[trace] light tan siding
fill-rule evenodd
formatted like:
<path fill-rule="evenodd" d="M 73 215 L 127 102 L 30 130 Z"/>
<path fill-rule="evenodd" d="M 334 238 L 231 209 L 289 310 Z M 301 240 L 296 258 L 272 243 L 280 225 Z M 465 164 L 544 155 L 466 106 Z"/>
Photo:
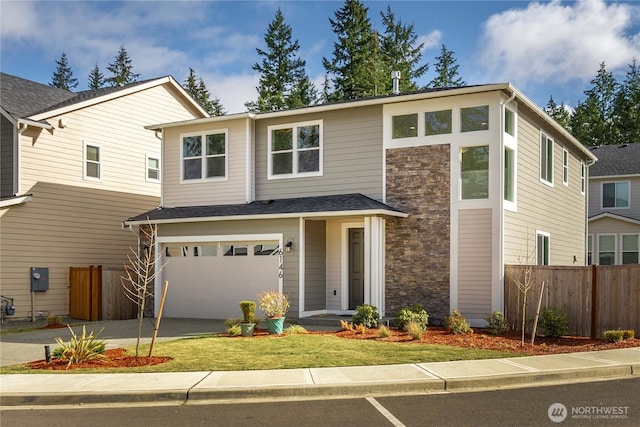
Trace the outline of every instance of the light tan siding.
<path fill-rule="evenodd" d="M 525 109 L 519 111 L 518 130 L 519 134 L 517 150 L 517 212 L 504 211 L 504 259 L 506 264 L 517 264 L 528 257 L 531 262 L 535 262 L 535 231 L 550 233 L 550 257 L 549 261 L 551 265 L 583 265 L 585 257 L 586 196 L 581 193 L 580 163 L 582 158 L 576 149 L 571 148 L 559 135 L 549 134 L 554 140 L 553 186 L 540 182 L 540 123 L 533 119 Z M 569 185 L 564 185 L 562 176 L 563 147 L 569 150 Z"/>
<path fill-rule="evenodd" d="M 458 309 L 466 319 L 485 319 L 491 312 L 492 266 L 492 209 L 466 209 L 459 211 L 458 223 Z"/>
<path fill-rule="evenodd" d="M 164 143 L 163 205 L 167 207 L 212 205 L 217 204 L 238 204 L 246 202 L 246 176 L 247 164 L 246 160 L 247 152 L 246 146 L 247 134 L 246 119 L 236 119 L 229 121 L 170 128 L 165 130 Z M 181 182 L 181 134 L 227 130 L 228 139 L 227 144 L 227 179 L 223 181 Z"/>
<path fill-rule="evenodd" d="M 325 221 L 306 221 L 305 242 L 306 246 L 305 255 L 305 302 L 304 307 L 305 311 L 316 310 L 324 310 L 326 306 L 326 225 Z"/>
<path fill-rule="evenodd" d="M 339 194 L 360 193 L 382 201 L 383 191 L 382 106 L 374 106 L 345 110 L 283 118 L 259 120 L 256 124 L 256 199 L 261 200 L 282 198 Z M 267 166 L 268 144 L 268 126 L 280 124 L 303 122 L 322 119 L 323 129 L 323 175 L 318 177 L 307 177 L 276 179 L 269 180 Z"/>

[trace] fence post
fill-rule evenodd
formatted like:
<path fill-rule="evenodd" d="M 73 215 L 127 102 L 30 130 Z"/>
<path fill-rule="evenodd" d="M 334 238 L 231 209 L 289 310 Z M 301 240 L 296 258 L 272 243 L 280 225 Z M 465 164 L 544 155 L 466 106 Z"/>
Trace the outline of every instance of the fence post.
<path fill-rule="evenodd" d="M 597 264 L 591 265 L 592 274 L 591 281 L 592 279 L 591 294 L 591 331 L 590 335 L 592 339 L 597 339 L 598 332 L 597 328 L 598 322 L 598 296 L 597 291 L 598 283 L 598 279 Z"/>

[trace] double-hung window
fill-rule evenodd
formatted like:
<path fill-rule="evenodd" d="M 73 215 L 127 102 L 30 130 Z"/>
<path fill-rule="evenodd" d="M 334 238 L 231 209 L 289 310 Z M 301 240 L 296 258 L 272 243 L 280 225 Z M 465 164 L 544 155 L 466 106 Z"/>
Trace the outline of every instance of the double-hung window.
<path fill-rule="evenodd" d="M 598 235 L 598 263 L 601 265 L 614 265 L 616 262 L 616 235 Z"/>
<path fill-rule="evenodd" d="M 536 257 L 537 265 L 549 265 L 550 259 L 550 235 L 544 232 L 538 231 L 536 234 Z"/>
<path fill-rule="evenodd" d="M 541 182 L 551 185 L 553 185 L 553 170 L 554 164 L 553 160 L 554 154 L 554 148 L 553 150 L 554 141 L 550 137 L 543 133 L 540 133 L 540 178 Z"/>
<path fill-rule="evenodd" d="M 640 243 L 640 234 L 622 234 L 622 264 L 638 264 L 640 260 L 639 261 Z"/>
<path fill-rule="evenodd" d="M 269 179 L 306 176 L 317 176 L 322 175 L 322 121 L 315 121 L 288 125 L 269 126 L 268 131 L 268 155 Z"/>
<path fill-rule="evenodd" d="M 227 178 L 227 130 L 222 131 L 215 131 L 186 135 L 182 135 L 182 145 L 181 149 L 182 163 L 182 181 L 218 180 Z"/>
<path fill-rule="evenodd" d="M 566 187 L 569 183 L 569 152 L 565 149 L 563 147 L 563 183 Z"/>
<path fill-rule="evenodd" d="M 146 180 L 150 182 L 159 182 L 160 178 L 160 161 L 158 156 L 152 155 L 146 155 Z"/>
<path fill-rule="evenodd" d="M 101 148 L 99 145 L 85 142 L 84 145 L 84 179 L 100 181 L 102 176 L 101 171 Z"/>
<path fill-rule="evenodd" d="M 460 188 L 462 200 L 477 199 L 487 199 L 489 196 L 489 145 L 481 146 L 462 147 L 460 155 L 461 157 L 461 179 Z"/>
<path fill-rule="evenodd" d="M 621 181 L 619 182 L 612 182 L 602 183 L 602 208 L 629 208 L 629 181 Z"/>
<path fill-rule="evenodd" d="M 585 195 L 586 189 L 586 166 L 584 162 L 581 162 L 581 194 L 584 195 Z"/>

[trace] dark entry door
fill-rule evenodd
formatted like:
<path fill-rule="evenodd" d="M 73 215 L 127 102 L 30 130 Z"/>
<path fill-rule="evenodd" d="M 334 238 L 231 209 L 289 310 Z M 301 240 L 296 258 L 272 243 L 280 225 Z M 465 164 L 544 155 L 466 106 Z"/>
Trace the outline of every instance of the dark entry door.
<path fill-rule="evenodd" d="M 349 228 L 349 272 L 348 276 L 349 282 L 349 309 L 353 310 L 359 305 L 364 304 L 364 228 Z"/>

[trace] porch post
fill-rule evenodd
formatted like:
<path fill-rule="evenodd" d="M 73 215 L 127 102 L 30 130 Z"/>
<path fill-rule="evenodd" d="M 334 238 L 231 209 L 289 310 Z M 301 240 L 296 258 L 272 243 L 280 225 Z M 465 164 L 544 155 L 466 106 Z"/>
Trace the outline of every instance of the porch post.
<path fill-rule="evenodd" d="M 370 304 L 378 308 L 378 311 L 381 317 L 385 315 L 384 298 L 384 230 L 385 222 L 383 218 L 377 217 L 369 217 L 365 223 L 365 247 L 368 247 L 369 258 L 369 264 L 367 270 L 369 273 L 369 290 L 370 288 L 369 298 Z M 367 236 L 369 237 L 367 246 Z"/>

